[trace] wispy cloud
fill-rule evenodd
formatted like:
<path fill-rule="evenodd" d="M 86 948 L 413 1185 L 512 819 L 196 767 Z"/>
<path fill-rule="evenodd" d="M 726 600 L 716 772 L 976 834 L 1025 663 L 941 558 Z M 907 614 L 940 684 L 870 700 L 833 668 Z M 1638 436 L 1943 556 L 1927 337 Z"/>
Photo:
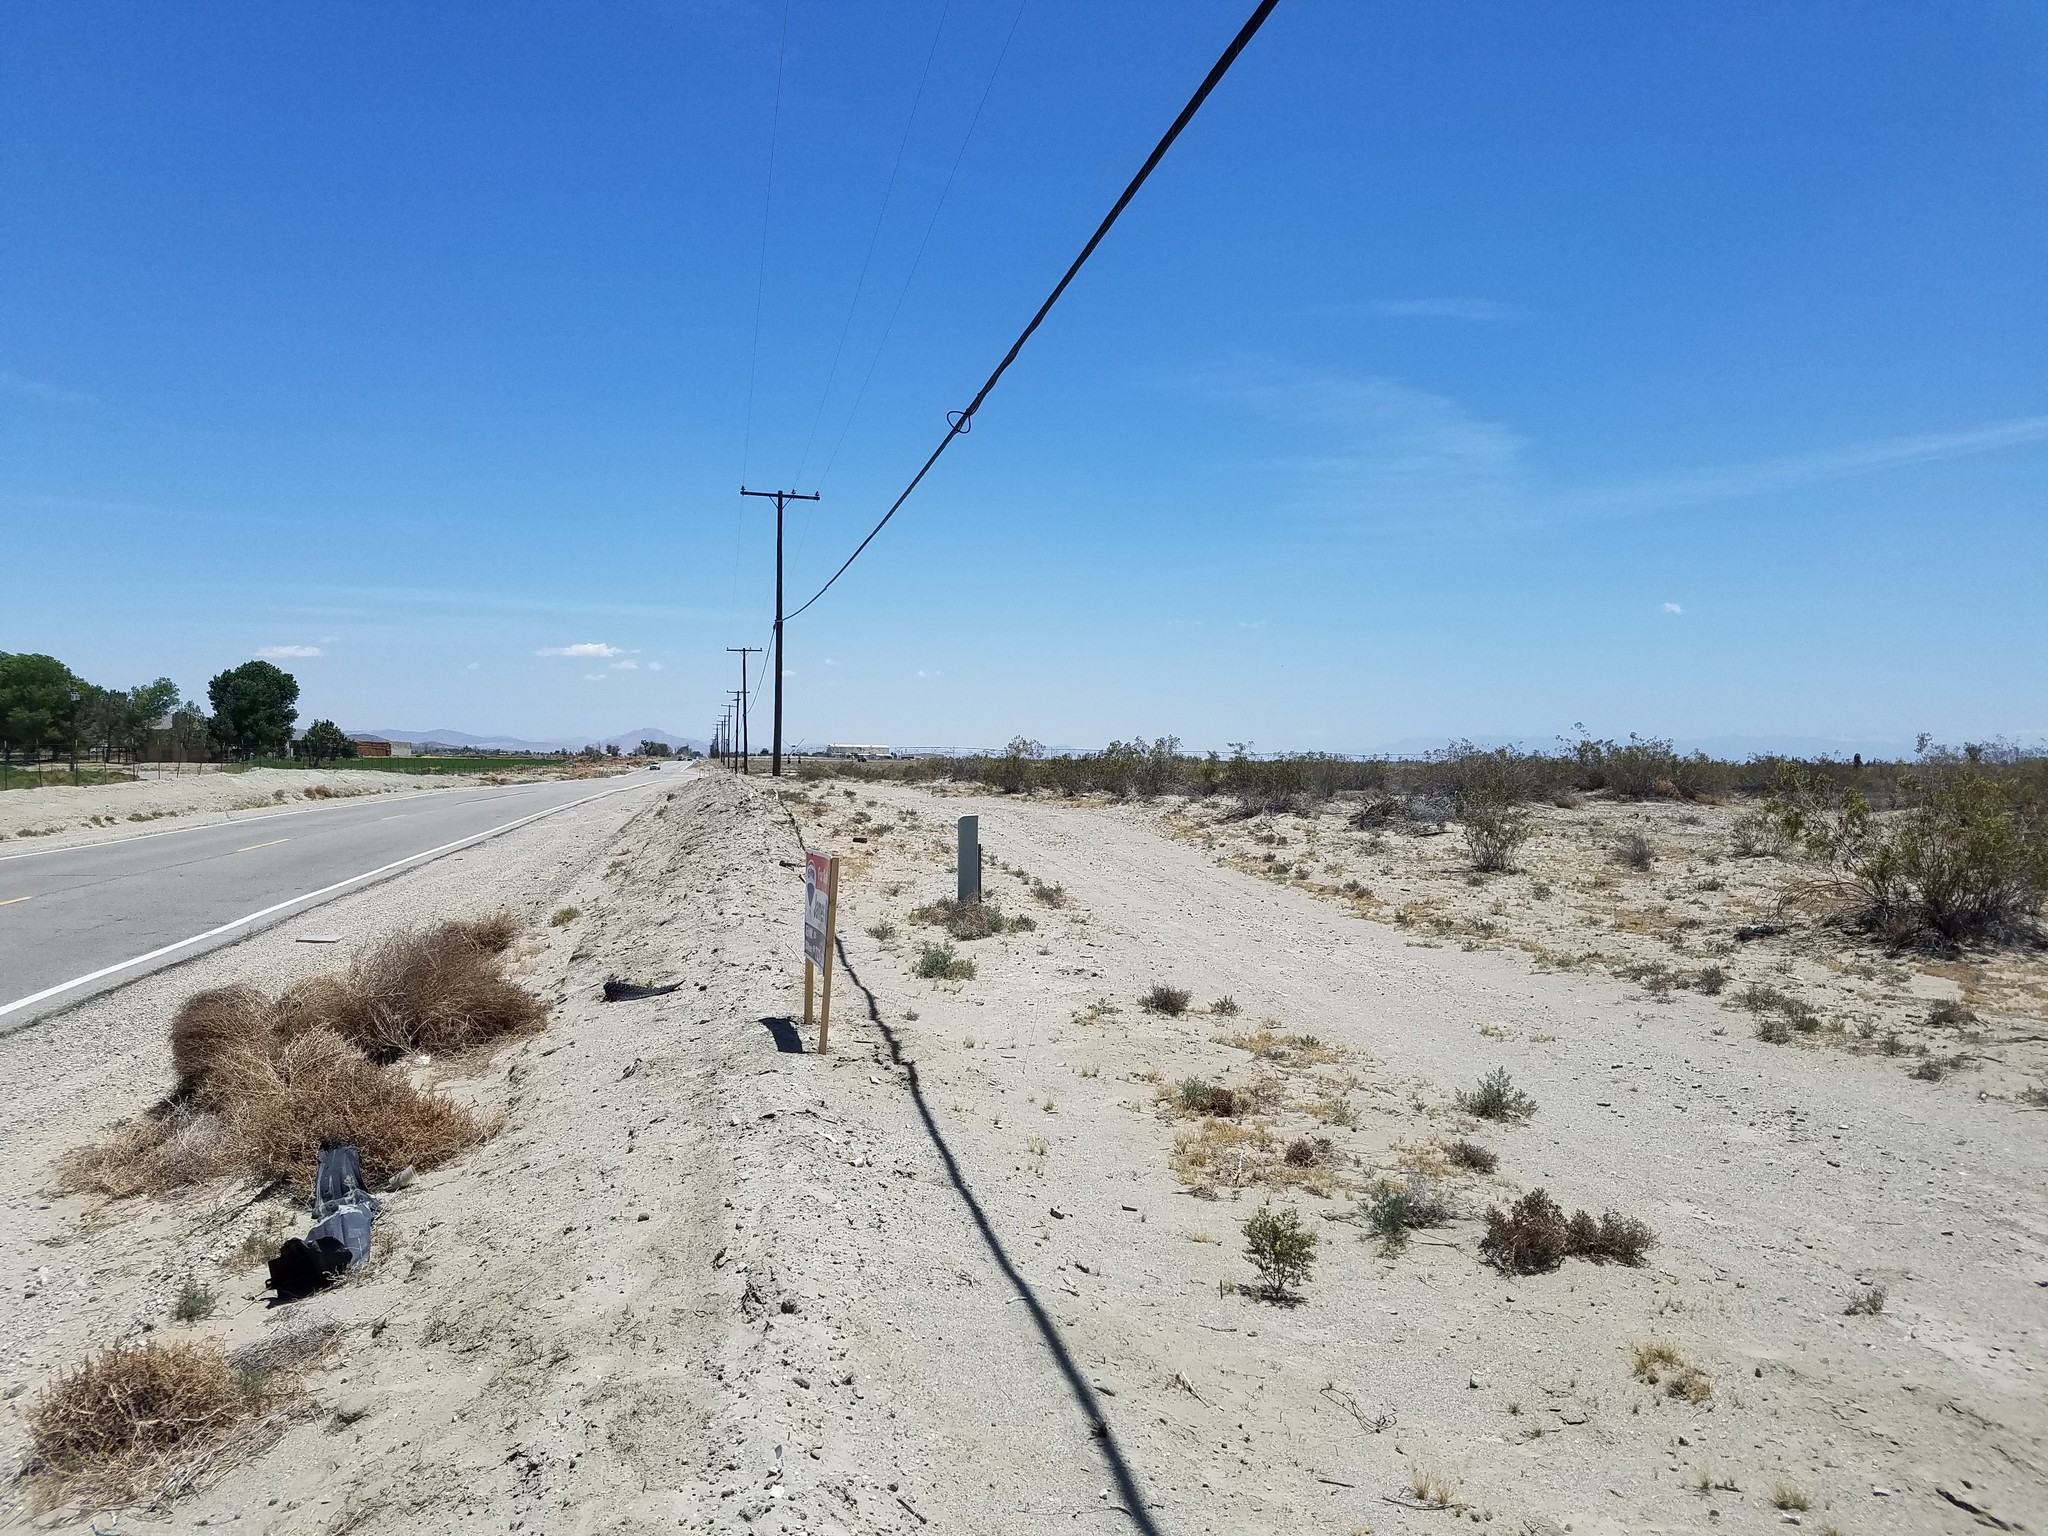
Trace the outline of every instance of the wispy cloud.
<path fill-rule="evenodd" d="M 534 654 L 545 657 L 608 658 L 623 655 L 624 649 L 599 642 L 584 642 L 562 646 L 541 648 Z"/>
<path fill-rule="evenodd" d="M 1680 603 L 1667 601 L 1661 604 L 1661 611 L 1667 614 L 1680 615 L 1685 611 Z"/>
<path fill-rule="evenodd" d="M 1329 528 L 1411 529 L 1450 533 L 1638 516 L 1727 502 L 2048 442 L 2048 415 L 2018 417 L 1940 432 L 1906 434 L 1750 461 L 1676 471 L 1603 485 L 1546 487 L 1537 479 L 1529 441 L 1505 424 L 1484 420 L 1453 399 L 1387 377 L 1357 377 L 1241 364 L 1229 374 L 1213 373 L 1178 382 L 1281 423 L 1301 446 L 1270 465 L 1281 485 L 1291 487 L 1293 510 Z"/>
<path fill-rule="evenodd" d="M 1858 477 L 1923 463 L 1965 457 L 2048 440 L 2048 416 L 2030 416 L 1945 432 L 1893 436 L 1835 448 L 1686 472 L 1568 494 L 1556 499 L 1557 510 L 1584 516 L 1613 516 L 1725 501 Z"/>
<path fill-rule="evenodd" d="M 7 370 L 0 370 L 0 393 L 33 399 L 47 403 L 94 409 L 101 408 L 103 403 L 99 398 L 91 394 L 28 378 Z"/>
<path fill-rule="evenodd" d="M 646 664 L 649 671 L 659 671 L 663 669 L 663 664 L 658 661 L 651 661 Z"/>
<path fill-rule="evenodd" d="M 635 660 L 628 658 L 621 660 L 615 661 L 610 664 L 612 670 L 621 671 L 631 671 L 638 670 L 640 664 Z"/>
<path fill-rule="evenodd" d="M 1463 297 L 1442 297 L 1373 301 L 1364 306 L 1364 313 L 1383 318 L 1407 318 L 1440 319 L 1477 323 L 1514 321 L 1527 318 L 1527 312 L 1515 306 L 1481 298 Z"/>
<path fill-rule="evenodd" d="M 321 647 L 308 645 L 278 645 L 260 647 L 256 655 L 266 658 L 306 658 L 323 656 L 324 652 Z"/>
<path fill-rule="evenodd" d="M 1520 503 L 1524 439 L 1505 426 L 1476 417 L 1452 399 L 1387 378 L 1267 371 L 1224 384 L 1212 378 L 1202 382 L 1209 391 L 1313 434 L 1318 442 L 1286 462 L 1302 510 L 1333 523 L 1438 526 L 1447 521 L 1491 524 L 1511 515 Z"/>

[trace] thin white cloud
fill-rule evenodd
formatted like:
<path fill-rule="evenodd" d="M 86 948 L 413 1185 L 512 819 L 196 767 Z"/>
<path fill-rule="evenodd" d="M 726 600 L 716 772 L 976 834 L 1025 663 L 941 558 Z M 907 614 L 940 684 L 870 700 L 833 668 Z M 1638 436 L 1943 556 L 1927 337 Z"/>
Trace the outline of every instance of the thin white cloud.
<path fill-rule="evenodd" d="M 1668 614 L 1677 615 L 1683 614 L 1685 610 L 1679 603 L 1667 601 L 1661 605 L 1661 611 Z"/>
<path fill-rule="evenodd" d="M 585 680 L 597 682 L 603 682 L 607 680 L 607 674 L 603 673 L 592 673 L 584 675 Z"/>
<path fill-rule="evenodd" d="M 1502 322 L 1525 318 L 1525 312 L 1513 306 L 1480 298 L 1445 297 L 1376 301 L 1366 305 L 1367 312 L 1379 317 L 1441 319 L 1471 322 Z"/>
<path fill-rule="evenodd" d="M 598 642 L 583 642 L 559 647 L 543 647 L 534 653 L 546 657 L 607 658 L 623 655 L 625 649 Z"/>
<path fill-rule="evenodd" d="M 481 667 L 479 662 L 473 661 L 467 664 L 466 670 L 477 670 Z"/>
<path fill-rule="evenodd" d="M 1216 372 L 1176 382 L 1270 418 L 1297 436 L 1298 450 L 1272 462 L 1273 478 L 1291 488 L 1294 510 L 1334 528 L 1415 529 L 1440 534 L 1633 516 L 1770 494 L 2048 441 L 2048 414 L 2014 418 L 1951 431 L 1901 435 L 1831 448 L 1583 488 L 1547 489 L 1537 483 L 1529 461 L 1531 444 L 1507 425 L 1478 418 L 1456 400 L 1385 377 L 1356 377 L 1241 364 L 1228 373 Z"/>
<path fill-rule="evenodd" d="M 24 377 L 10 371 L 0 370 L 0 392 L 50 403 L 97 409 L 103 404 L 96 396 Z"/>
<path fill-rule="evenodd" d="M 258 648 L 257 656 L 267 658 L 302 658 L 317 657 L 324 654 L 322 647 L 306 645 L 277 645 Z"/>
<path fill-rule="evenodd" d="M 663 669 L 663 664 L 658 661 L 651 661 L 646 664 L 649 671 L 659 671 Z"/>
<path fill-rule="evenodd" d="M 615 661 L 610 664 L 612 670 L 619 671 L 629 671 L 638 670 L 640 664 L 634 660 L 629 658 L 623 660 Z"/>
<path fill-rule="evenodd" d="M 1873 474 L 1922 463 L 1965 457 L 2048 440 L 2048 415 L 2012 419 L 1956 431 L 1896 436 L 1841 447 L 1661 477 L 1569 495 L 1558 500 L 1557 510 L 1584 515 L 1617 515 L 1725 501 Z"/>

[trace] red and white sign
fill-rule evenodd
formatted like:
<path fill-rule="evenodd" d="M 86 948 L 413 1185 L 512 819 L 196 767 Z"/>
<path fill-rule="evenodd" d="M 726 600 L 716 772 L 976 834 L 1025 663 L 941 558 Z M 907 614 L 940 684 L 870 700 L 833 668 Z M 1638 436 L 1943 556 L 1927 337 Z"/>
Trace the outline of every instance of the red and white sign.
<path fill-rule="evenodd" d="M 807 852 L 805 862 L 804 953 L 807 960 L 821 968 L 829 967 L 829 914 L 831 874 L 831 857 L 823 852 Z"/>

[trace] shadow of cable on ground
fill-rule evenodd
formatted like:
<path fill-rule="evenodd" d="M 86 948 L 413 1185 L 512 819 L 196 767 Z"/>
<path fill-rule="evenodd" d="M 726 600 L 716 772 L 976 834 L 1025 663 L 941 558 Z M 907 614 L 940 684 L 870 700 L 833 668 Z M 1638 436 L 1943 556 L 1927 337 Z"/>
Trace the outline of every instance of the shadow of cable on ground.
<path fill-rule="evenodd" d="M 792 1054 L 803 1054 L 804 1047 L 795 1022 L 788 1016 L 760 1017 L 758 1022 L 768 1030 L 772 1037 L 778 1052 Z"/>
<path fill-rule="evenodd" d="M 928 1136 L 944 1164 L 950 1182 L 966 1206 L 985 1245 L 1029 1313 L 1055 1363 L 1090 1422 L 1122 1501 L 1120 1507 L 1147 1536 L 1160 1536 L 1093 1391 L 1074 1362 L 1047 1311 L 1012 1262 L 957 1163 L 926 1102 L 916 1064 L 903 1058 L 897 1036 L 881 1017 L 876 998 L 857 973 L 840 939 L 837 943 L 838 958 L 852 984 L 863 993 L 868 1018 L 885 1039 L 892 1062 L 906 1072 L 912 1100 Z"/>

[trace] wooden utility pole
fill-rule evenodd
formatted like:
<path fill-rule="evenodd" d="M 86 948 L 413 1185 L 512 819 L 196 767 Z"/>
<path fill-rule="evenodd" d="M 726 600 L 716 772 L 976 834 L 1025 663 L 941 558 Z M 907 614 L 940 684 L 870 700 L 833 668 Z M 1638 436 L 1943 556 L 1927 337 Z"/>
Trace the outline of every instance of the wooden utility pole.
<path fill-rule="evenodd" d="M 728 695 L 733 701 L 729 708 L 729 713 L 732 723 L 728 733 L 728 748 L 729 766 L 734 773 L 741 772 L 741 760 L 737 754 L 737 745 L 740 728 L 740 691 L 733 691 Z"/>
<path fill-rule="evenodd" d="M 783 640 L 784 614 L 783 560 L 784 505 L 787 500 L 820 501 L 819 493 L 805 495 L 792 491 L 750 491 L 743 486 L 740 495 L 774 499 L 776 506 L 776 551 L 775 612 L 773 642 L 774 701 L 771 775 L 779 778 L 781 771 L 783 706 L 783 679 L 786 655 Z"/>
<path fill-rule="evenodd" d="M 735 652 L 741 655 L 740 690 L 740 754 L 743 772 L 751 773 L 750 760 L 750 735 L 748 727 L 747 692 L 747 655 L 761 652 L 761 647 L 726 647 L 729 653 Z"/>

